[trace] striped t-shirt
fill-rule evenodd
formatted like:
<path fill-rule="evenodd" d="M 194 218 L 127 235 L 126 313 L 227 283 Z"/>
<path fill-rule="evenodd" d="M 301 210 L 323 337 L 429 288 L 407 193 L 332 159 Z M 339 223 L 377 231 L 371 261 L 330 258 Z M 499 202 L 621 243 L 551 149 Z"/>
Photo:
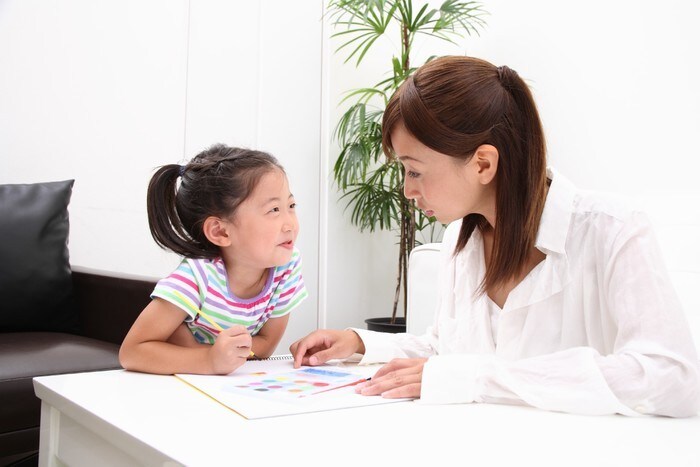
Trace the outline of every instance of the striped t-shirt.
<path fill-rule="evenodd" d="M 184 259 L 173 273 L 158 282 L 151 296 L 160 298 L 172 303 L 186 312 L 188 316 L 185 321 L 198 342 L 213 344 L 219 331 L 199 315 L 200 310 L 225 330 L 235 324 L 245 325 L 251 335 L 256 335 L 268 319 L 286 315 L 302 302 L 308 295 L 301 273 L 301 255 L 295 247 L 290 263 L 270 269 L 265 285 L 259 295 L 249 299 L 242 299 L 235 296 L 230 289 L 224 263 L 221 258 L 211 259 Z"/>

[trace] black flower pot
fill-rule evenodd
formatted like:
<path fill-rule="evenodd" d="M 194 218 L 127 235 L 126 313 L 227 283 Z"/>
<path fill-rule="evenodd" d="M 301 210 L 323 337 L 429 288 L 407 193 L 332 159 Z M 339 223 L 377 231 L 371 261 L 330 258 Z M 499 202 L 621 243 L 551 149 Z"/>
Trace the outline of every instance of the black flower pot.
<path fill-rule="evenodd" d="M 393 333 L 406 333 L 406 322 L 405 318 L 396 318 L 394 322 L 395 323 L 391 323 L 392 319 L 389 317 L 384 318 L 370 318 L 365 320 L 368 330 L 375 331 Z"/>

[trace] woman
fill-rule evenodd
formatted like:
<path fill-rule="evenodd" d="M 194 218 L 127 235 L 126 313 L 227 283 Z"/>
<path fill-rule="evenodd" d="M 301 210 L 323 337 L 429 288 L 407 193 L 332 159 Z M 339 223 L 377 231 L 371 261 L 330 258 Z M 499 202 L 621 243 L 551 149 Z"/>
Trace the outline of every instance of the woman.
<path fill-rule="evenodd" d="M 426 64 L 405 82 L 389 102 L 383 119 L 383 143 L 386 156 L 398 158 L 406 172 L 404 194 L 428 215 L 450 224 L 443 237 L 440 290 L 435 323 L 425 336 L 389 335 L 357 329 L 339 331 L 319 330 L 291 345 L 296 364 L 320 365 L 331 358 L 346 358 L 355 353 L 364 354 L 361 363 L 389 362 L 370 381 L 357 388 L 362 394 L 389 397 L 419 397 L 426 402 L 445 403 L 493 402 L 529 405 L 549 410 L 589 414 L 653 414 L 680 417 L 695 415 L 700 407 L 700 373 L 698 357 L 679 302 L 663 266 L 663 261 L 646 216 L 610 197 L 577 191 L 563 176 L 546 167 L 545 142 L 537 109 L 527 86 L 514 70 L 469 57 L 441 57 Z"/>

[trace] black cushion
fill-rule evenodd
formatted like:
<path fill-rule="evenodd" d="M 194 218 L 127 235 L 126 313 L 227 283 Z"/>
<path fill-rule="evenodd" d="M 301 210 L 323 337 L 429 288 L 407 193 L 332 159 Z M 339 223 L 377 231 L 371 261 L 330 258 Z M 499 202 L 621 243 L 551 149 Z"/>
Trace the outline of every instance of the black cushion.
<path fill-rule="evenodd" d="M 0 332 L 36 331 L 79 332 L 78 314 L 74 302 L 68 248 L 69 221 L 67 208 L 71 197 L 74 180 L 44 183 L 0 185 L 0 297 Z"/>

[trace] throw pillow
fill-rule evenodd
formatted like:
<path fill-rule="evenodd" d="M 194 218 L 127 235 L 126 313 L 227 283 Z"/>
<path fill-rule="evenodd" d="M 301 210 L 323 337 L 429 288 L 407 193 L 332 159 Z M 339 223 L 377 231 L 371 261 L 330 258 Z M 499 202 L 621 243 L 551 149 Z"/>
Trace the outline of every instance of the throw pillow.
<path fill-rule="evenodd" d="M 44 183 L 0 185 L 0 298 L 0 332 L 35 331 L 78 332 L 78 312 L 74 303 L 68 248 L 69 220 L 67 208 L 71 197 L 74 180 Z"/>

